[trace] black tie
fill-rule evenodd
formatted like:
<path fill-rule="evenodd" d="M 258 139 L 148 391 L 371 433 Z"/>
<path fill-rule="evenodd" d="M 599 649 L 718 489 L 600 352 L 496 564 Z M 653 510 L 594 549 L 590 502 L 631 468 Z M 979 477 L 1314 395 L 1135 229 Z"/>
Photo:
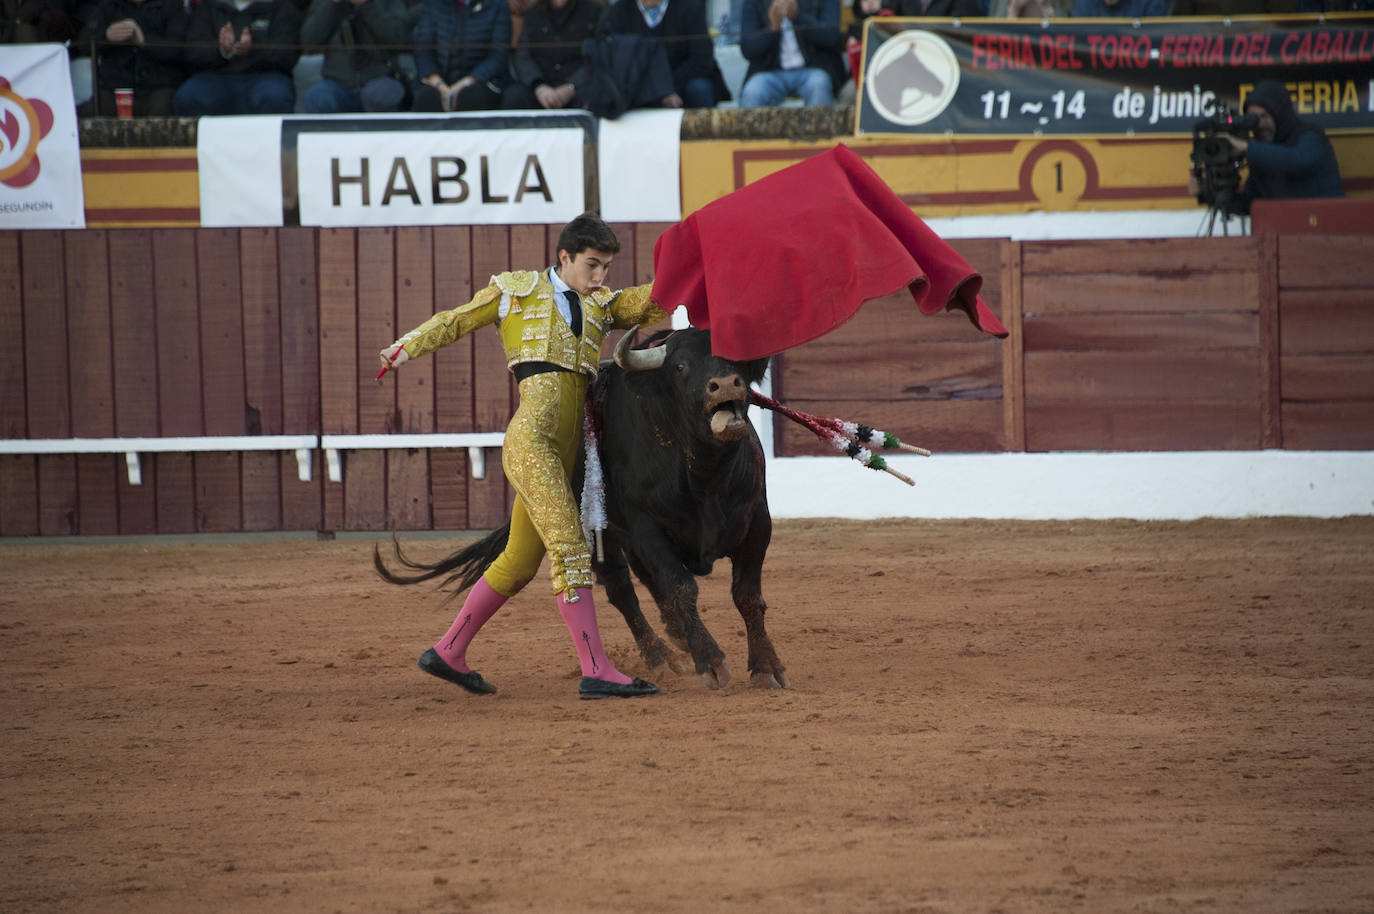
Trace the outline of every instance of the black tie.
<path fill-rule="evenodd" d="M 575 336 L 580 336 L 582 329 L 582 316 L 579 298 L 576 292 L 572 290 L 567 290 L 563 293 L 568 302 L 570 309 L 570 328 Z"/>

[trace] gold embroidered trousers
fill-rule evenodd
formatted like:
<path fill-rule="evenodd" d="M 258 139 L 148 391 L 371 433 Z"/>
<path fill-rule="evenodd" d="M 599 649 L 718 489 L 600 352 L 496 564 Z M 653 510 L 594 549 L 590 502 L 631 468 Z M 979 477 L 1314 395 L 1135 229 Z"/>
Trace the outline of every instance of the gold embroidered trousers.
<path fill-rule="evenodd" d="M 483 574 L 488 584 L 500 594 L 511 596 L 533 578 L 546 551 L 550 558 L 553 592 L 570 596 L 576 588 L 592 586 L 591 561 L 570 479 L 582 438 L 583 403 L 587 384 L 586 375 L 564 371 L 551 371 L 532 375 L 519 382 L 519 405 L 506 431 L 502 455 L 503 470 L 517 493 L 511 517 L 511 532 L 506 548 Z"/>

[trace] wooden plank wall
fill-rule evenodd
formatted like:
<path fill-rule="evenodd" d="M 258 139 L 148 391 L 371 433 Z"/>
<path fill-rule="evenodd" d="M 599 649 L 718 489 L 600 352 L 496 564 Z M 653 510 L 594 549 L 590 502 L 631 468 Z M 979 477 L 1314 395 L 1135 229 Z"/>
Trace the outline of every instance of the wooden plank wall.
<path fill-rule="evenodd" d="M 1306 235 L 1278 236 L 1278 306 L 1280 343 L 1282 447 L 1294 449 L 1374 449 L 1374 236 L 1325 237 Z"/>
<path fill-rule="evenodd" d="M 1366 449 L 1374 446 L 1374 237 L 1270 236 L 1248 238 L 1066 243 L 967 240 L 954 245 L 985 277 L 984 298 L 1013 333 L 1005 342 L 981 335 L 960 312 L 921 317 L 904 293 L 871 303 L 842 329 L 776 359 L 775 394 L 798 409 L 862 421 L 943 453 L 1017 450 Z M 495 333 L 476 334 L 377 383 L 377 350 L 439 309 L 456 306 L 502 268 L 553 262 L 558 226 L 519 227 L 196 229 L 0 232 L 0 335 L 23 343 L 21 353 L 0 362 L 0 434 L 7 438 L 501 431 L 516 401 Z M 343 484 L 330 483 L 317 453 L 312 482 L 299 481 L 294 454 L 266 452 L 143 455 L 143 485 L 129 486 L 122 455 L 0 456 L 0 536 L 282 530 L 486 529 L 501 524 L 512 498 L 495 449 L 487 450 L 485 479 L 473 479 L 466 449 L 347 451 Z M 611 281 L 622 286 L 652 280 L 652 247 L 665 224 L 616 225 L 624 246 Z M 808 432 L 780 419 L 775 426 L 779 455 L 829 453 Z"/>
<path fill-rule="evenodd" d="M 1021 245 L 1025 447 L 1028 451 L 1253 449 L 1278 445 L 1269 398 L 1269 353 L 1275 343 L 1264 319 L 1261 238 L 1214 238 L 1076 242 L 1029 242 Z"/>
<path fill-rule="evenodd" d="M 178 229 L 0 233 L 0 331 L 22 342 L 22 356 L 0 363 L 0 434 L 7 438 L 125 437 L 502 431 L 513 409 L 516 394 L 496 333 L 478 334 L 377 382 L 377 351 L 436 311 L 461 304 L 493 274 L 511 267 L 553 264 L 559 226 L 326 229 Z M 485 479 L 472 479 L 467 450 L 355 450 L 344 453 L 344 483 L 329 483 L 318 453 L 310 482 L 300 482 L 293 452 L 220 452 L 143 454 L 141 486 L 129 485 L 122 454 L 0 456 L 0 535 L 124 534 L 272 530 L 486 529 L 503 523 L 513 496 L 500 468 L 500 449 L 487 450 Z M 623 247 L 612 279 L 627 285 L 652 278 L 652 246 L 666 224 L 616 225 Z"/>
<path fill-rule="evenodd" d="M 923 317 L 906 290 L 866 304 L 854 318 L 833 333 L 789 351 L 774 360 L 774 397 L 801 411 L 860 422 L 894 434 L 911 443 L 941 452 L 1006 450 L 1003 408 L 1003 345 L 975 328 L 962 312 L 943 312 Z M 968 240 L 952 244 L 984 276 L 983 299 L 994 312 L 1003 315 L 1002 246 L 997 240 Z M 774 417 L 777 452 L 786 456 L 835 453 L 812 434 L 784 417 Z"/>

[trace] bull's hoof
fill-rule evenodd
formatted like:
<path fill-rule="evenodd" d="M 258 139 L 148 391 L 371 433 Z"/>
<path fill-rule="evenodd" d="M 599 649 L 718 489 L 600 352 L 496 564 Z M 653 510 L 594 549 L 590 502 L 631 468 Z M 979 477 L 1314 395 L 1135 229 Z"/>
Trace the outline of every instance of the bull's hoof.
<path fill-rule="evenodd" d="M 727 661 L 723 659 L 714 662 L 711 667 L 701 673 L 701 679 L 707 687 L 714 690 L 723 689 L 729 682 L 731 678 L 731 672 Z"/>
<path fill-rule="evenodd" d="M 777 689 L 788 688 L 790 683 L 783 673 L 774 674 L 763 671 L 756 671 L 751 674 L 751 685 L 756 688 Z"/>

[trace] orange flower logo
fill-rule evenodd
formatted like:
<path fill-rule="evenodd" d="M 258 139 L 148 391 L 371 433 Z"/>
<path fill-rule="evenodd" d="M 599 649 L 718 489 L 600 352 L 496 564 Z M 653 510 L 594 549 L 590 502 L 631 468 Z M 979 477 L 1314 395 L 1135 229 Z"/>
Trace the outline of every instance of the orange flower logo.
<path fill-rule="evenodd" d="M 24 187 L 36 181 L 40 171 L 40 161 L 38 157 L 38 144 L 52 129 L 54 120 L 51 108 L 43 100 L 27 99 L 13 92 L 7 79 L 0 77 L 0 183 L 17 188 Z"/>

